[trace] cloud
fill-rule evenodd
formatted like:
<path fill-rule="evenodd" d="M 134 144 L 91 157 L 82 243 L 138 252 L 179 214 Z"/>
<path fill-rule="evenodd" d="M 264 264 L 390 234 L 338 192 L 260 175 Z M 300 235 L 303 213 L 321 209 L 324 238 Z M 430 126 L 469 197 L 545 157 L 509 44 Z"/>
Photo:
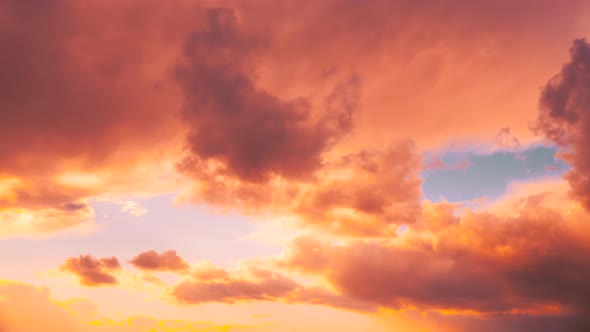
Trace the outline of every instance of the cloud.
<path fill-rule="evenodd" d="M 257 53 L 269 43 L 268 36 L 252 34 L 241 26 L 234 9 L 207 9 L 204 15 L 204 27 L 190 35 L 184 47 L 184 57 L 176 69 L 176 76 L 185 94 L 184 118 L 189 126 L 188 143 L 190 155 L 180 168 L 189 173 L 193 168 L 202 169 L 209 163 L 219 163 L 219 175 L 233 176 L 246 181 L 263 181 L 274 175 L 286 178 L 299 178 L 306 177 L 321 166 L 323 153 L 351 128 L 353 115 L 357 108 L 355 94 L 360 80 L 354 76 L 337 87 L 325 100 L 323 113 L 313 114 L 309 100 L 303 97 L 284 100 L 256 86 L 251 72 Z"/>
<path fill-rule="evenodd" d="M 335 233 L 360 236 L 390 236 L 395 233 L 399 225 L 414 222 L 420 211 L 419 200 L 421 196 L 421 179 L 418 173 L 420 169 L 421 161 L 412 142 L 406 141 L 383 149 L 365 150 L 342 157 L 340 161 L 325 169 L 319 180 L 301 191 L 293 207 L 294 211 L 301 216 L 304 223 L 319 225 Z"/>
<path fill-rule="evenodd" d="M 50 291 L 46 288 L 37 288 L 32 285 L 2 281 L 0 283 L 0 331 L 5 332 L 36 331 L 83 331 L 82 326 L 73 315 L 57 304 L 50 299 Z M 34 319 L 31 319 L 31 308 L 35 308 L 35 314 Z"/>
<path fill-rule="evenodd" d="M 150 211 L 146 207 L 137 202 L 130 200 L 120 199 L 122 198 L 103 196 L 105 197 L 100 197 L 94 200 L 101 202 L 106 202 L 116 204 L 121 206 L 120 211 L 126 214 L 134 216 L 138 218 L 148 213 Z"/>
<path fill-rule="evenodd" d="M 491 2 L 456 1 L 428 6 L 421 2 L 379 0 L 360 5 L 357 1 L 326 1 L 302 4 L 279 4 L 267 6 L 264 10 L 257 6 L 238 5 L 243 21 L 258 19 L 277 28 L 272 51 L 262 55 L 264 66 L 258 73 L 262 84 L 278 94 L 291 96 L 300 91 L 308 91 L 352 68 L 363 78 L 362 112 L 355 119 L 355 141 L 346 143 L 379 146 L 382 142 L 412 138 L 424 149 L 438 148 L 452 142 L 487 144 L 493 140 L 498 128 L 509 127 L 524 145 L 535 139 L 526 124 L 534 117 L 538 87 L 551 73 L 550 68 L 561 61 L 559 50 L 572 36 L 587 33 L 584 15 L 575 13 L 588 5 L 580 1 L 571 1 L 566 4 L 543 1 L 539 6 L 528 2 L 495 1 Z M 551 19 L 559 29 L 550 30 L 544 24 Z M 349 20 L 359 23 L 355 30 L 345 23 Z"/>
<path fill-rule="evenodd" d="M 0 42 L 8 46 L 0 60 L 0 236 L 45 234 L 89 224 L 95 213 L 88 204 L 93 197 L 114 193 L 153 192 L 171 188 L 164 164 L 173 164 L 194 183 L 193 201 L 297 220 L 297 226 L 318 236 L 297 239 L 281 267 L 328 282 L 330 287 L 307 286 L 283 272 L 255 266 L 231 270 L 201 265 L 191 267 L 173 251 L 141 253 L 131 261 L 142 270 L 186 271 L 170 293 L 182 303 L 261 301 L 298 301 L 366 311 L 414 306 L 432 311 L 473 312 L 491 320 L 513 314 L 587 323 L 589 263 L 587 214 L 572 205 L 552 202 L 553 193 L 533 193 L 509 204 L 507 213 L 464 210 L 457 204 L 421 202 L 419 147 L 441 147 L 453 140 L 492 138 L 499 127 L 498 144 L 504 146 L 531 139 L 522 131 L 532 114 L 530 104 L 538 85 L 558 59 L 556 44 L 587 28 L 580 18 L 587 8 L 583 2 L 461 2 L 423 7 L 417 2 L 375 1 L 361 7 L 357 1 L 330 1 L 254 6 L 240 2 L 223 4 L 234 8 L 204 8 L 191 2 L 175 2 L 169 7 L 153 1 L 137 8 L 114 2 L 53 0 L 35 3 L 12 0 L 0 0 Z M 590 46 L 583 40 L 574 41 L 570 61 L 542 90 L 537 131 L 563 147 L 563 156 L 574 168 L 567 176 L 577 197 L 590 208 L 589 99 Z M 121 267 L 117 258 L 69 257 L 60 270 L 76 275 L 84 286 L 116 285 Z M 77 330 L 56 313 L 66 326 L 40 319 L 42 326 L 0 325 L 1 330 Z M 123 209 L 138 216 L 146 211 L 129 202 Z M 383 143 L 408 138 L 415 140 L 383 147 Z M 408 225 L 408 230 L 397 237 L 399 225 Z M 340 239 L 336 242 L 323 241 L 322 236 Z M 519 326 L 519 317 L 505 319 Z M 432 167 L 452 167 L 436 161 Z M 185 156 L 176 155 L 183 145 Z"/>
<path fill-rule="evenodd" d="M 45 236 L 64 230 L 91 230 L 94 212 L 88 204 L 90 197 L 115 189 L 115 182 L 126 183 L 135 176 L 124 176 L 129 170 L 139 171 L 137 160 L 149 160 L 146 156 L 155 153 L 141 151 L 146 144 L 154 144 L 158 141 L 168 144 L 160 133 L 169 132 L 173 120 L 162 118 L 161 106 L 166 94 L 153 88 L 157 80 L 139 58 L 149 43 L 137 42 L 131 31 L 121 35 L 107 27 L 120 26 L 123 22 L 113 18 L 103 21 L 86 19 L 88 13 L 106 18 L 103 6 L 93 9 L 72 1 L 50 1 L 36 4 L 10 0 L 1 0 L 0 5 L 1 17 L 0 42 L 12 45 L 0 60 L 0 71 L 4 72 L 0 84 L 0 182 L 12 181 L 5 189 L 0 183 L 0 236 Z M 106 181 L 67 183 L 62 176 L 73 172 L 93 174 Z M 127 56 L 120 52 L 121 44 L 128 51 Z M 96 26 L 102 26 L 97 36 Z"/>
<path fill-rule="evenodd" d="M 520 143 L 518 139 L 512 134 L 510 128 L 506 127 L 507 128 L 501 128 L 498 132 L 497 136 L 496 137 L 496 144 L 501 148 L 512 149 L 516 149 L 517 151 L 520 147 Z"/>
<path fill-rule="evenodd" d="M 158 253 L 156 251 L 150 250 L 139 254 L 130 261 L 136 268 L 144 270 L 163 271 L 181 271 L 185 270 L 189 267 L 188 263 L 173 250 L 169 250 Z"/>
<path fill-rule="evenodd" d="M 128 201 L 126 201 L 122 203 L 121 211 L 128 214 L 138 217 L 148 213 L 149 211 L 148 209 L 136 202 Z"/>
<path fill-rule="evenodd" d="M 590 136 L 590 44 L 584 39 L 575 39 L 570 49 L 570 61 L 564 65 L 559 73 L 550 79 L 543 89 L 540 100 L 540 113 L 535 126 L 536 131 L 548 139 L 562 146 L 562 157 L 574 167 L 565 176 L 570 183 L 574 193 L 583 203 L 590 210 L 590 157 L 590 149 L 588 143 Z"/>
<path fill-rule="evenodd" d="M 121 268 L 119 261 L 116 257 L 104 258 L 98 259 L 90 255 L 81 255 L 78 257 L 69 257 L 60 268 L 61 271 L 71 273 L 77 276 L 82 285 L 91 287 L 107 285 L 113 285 L 119 283 L 113 272 Z"/>
<path fill-rule="evenodd" d="M 590 310 L 585 284 L 590 275 L 590 228 L 586 223 L 588 214 L 579 203 L 568 199 L 567 184 L 554 182 L 534 183 L 512 186 L 510 193 L 500 201 L 488 204 L 485 210 L 473 210 L 456 203 L 441 203 L 423 202 L 415 221 L 398 237 L 357 238 L 336 236 L 332 233 L 316 232 L 311 235 L 297 237 L 282 256 L 269 260 L 247 261 L 233 269 L 224 269 L 205 262 L 189 265 L 173 251 L 158 253 L 150 250 L 136 256 L 131 263 L 145 270 L 182 270 L 182 279 L 174 285 L 160 284 L 173 299 L 182 304 L 233 303 L 260 301 L 315 304 L 362 312 L 380 312 L 384 310 L 412 310 L 430 315 L 428 321 L 439 322 L 450 329 L 463 330 L 502 328 L 525 331 L 556 331 L 556 325 L 567 326 L 570 331 L 584 331 L 590 323 L 586 318 Z M 82 256 L 68 260 L 72 270 L 85 278 L 117 267 L 115 257 L 107 261 Z"/>
<path fill-rule="evenodd" d="M 156 34 L 152 39 L 134 40 L 142 32 L 127 25 L 126 33 L 120 33 L 120 28 L 127 22 L 115 16 L 106 16 L 111 11 L 125 7 L 101 4 L 97 2 L 82 4 L 72 1 L 49 1 L 42 4 L 23 4 L 18 1 L 4 0 L 0 3 L 3 13 L 3 28 L 0 39 L 14 46 L 0 59 L 0 67 L 4 73 L 0 86 L 0 105 L 3 111 L 0 115 L 0 151 L 2 158 L 0 172 L 9 172 L 24 175 L 47 174 L 69 163 L 83 169 L 93 169 L 107 164 L 119 149 L 131 149 L 166 138 L 162 133 L 169 133 L 170 117 L 160 110 L 167 95 L 153 86 L 164 77 L 155 76 L 144 56 L 150 47 L 162 42 Z M 97 33 L 93 28 L 104 23 L 103 19 L 114 25 Z M 96 13 L 97 19 L 85 20 L 88 13 Z M 124 44 L 126 52 L 120 52 Z"/>
<path fill-rule="evenodd" d="M 556 62 L 553 49 L 530 56 L 532 50 L 543 49 L 575 31 L 577 18 L 572 15 L 583 3 L 554 4 L 549 1 L 538 7 L 526 3 L 510 4 L 511 14 L 506 18 L 506 2 L 484 4 L 460 1 L 446 6 L 423 6 L 402 2 L 377 1 L 364 7 L 353 1 L 327 1 L 305 4 L 274 4 L 262 8 L 238 2 L 226 3 L 224 8 L 206 8 L 200 3 L 176 1 L 171 8 L 152 1 L 134 10 L 123 4 L 100 1 L 51 0 L 43 4 L 26 4 L 13 0 L 1 0 L 2 28 L 0 40 L 12 46 L 0 60 L 3 78 L 0 82 L 0 178 L 18 178 L 10 203 L 0 198 L 0 207 L 53 209 L 104 194 L 137 192 L 148 193 L 170 190 L 176 172 L 165 167 L 178 162 L 181 172 L 195 180 L 195 200 L 222 205 L 231 199 L 233 205 L 264 205 L 273 200 L 263 188 L 285 181 L 310 182 L 334 157 L 376 148 L 384 143 L 412 137 L 420 147 L 441 146 L 458 137 L 493 135 L 498 127 L 510 126 L 520 138 L 528 115 L 526 105 L 548 63 Z M 555 33 L 542 28 L 556 13 L 563 30 Z M 351 18 L 360 24 L 353 30 L 346 24 Z M 182 146 L 186 147 L 184 159 L 177 154 Z M 523 27 L 515 43 L 514 29 Z M 444 119 L 436 110 L 445 105 Z M 276 193 L 289 201 L 291 193 Z M 486 114 L 486 121 L 480 121 L 480 113 Z"/>
<path fill-rule="evenodd" d="M 0 60 L 0 70 L 4 73 L 0 85 L 0 182 L 6 178 L 18 180 L 12 185 L 10 202 L 0 197 L 0 209 L 13 208 L 48 211 L 87 201 L 90 197 L 119 190 L 149 192 L 153 188 L 162 186 L 157 180 L 146 186 L 145 176 L 159 177 L 163 172 L 161 159 L 154 160 L 156 156 L 170 155 L 179 126 L 177 118 L 161 110 L 174 104 L 178 93 L 171 88 L 167 70 L 173 58 L 166 50 L 172 47 L 170 36 L 163 37 L 165 29 L 146 34 L 148 27 L 145 20 L 156 8 L 144 7 L 136 26 L 128 23 L 124 13 L 128 8 L 119 4 L 107 4 L 99 1 L 83 3 L 66 0 L 51 0 L 38 4 L 9 0 L 0 1 L 1 20 L 0 42 L 12 45 Z M 152 47 L 160 47 L 161 52 L 156 54 L 152 52 Z M 42 222 L 25 226 L 32 229 Z M 82 215 L 78 222 L 86 222 Z M 167 25 L 160 21 L 159 26 Z"/>
<path fill-rule="evenodd" d="M 296 221 L 297 226 L 305 228 L 310 227 L 330 231 L 337 234 L 352 236 L 389 236 L 395 233 L 399 225 L 414 222 L 420 210 L 419 200 L 421 196 L 421 179 L 419 175 L 421 161 L 415 145 L 410 140 L 391 144 L 379 149 L 365 149 L 333 158 L 317 171 L 314 179 L 303 181 L 276 179 L 267 183 L 254 183 L 217 177 L 210 182 L 200 183 L 185 199 L 239 210 L 244 213 L 263 214 L 279 217 L 289 216 Z"/>
<path fill-rule="evenodd" d="M 291 294 L 296 293 L 302 290 L 301 286 L 289 278 L 278 273 L 252 266 L 245 269 L 228 272 L 221 269 L 208 266 L 201 266 L 201 268 L 195 268 L 192 273 L 193 277 L 190 279 L 182 281 L 173 287 L 170 292 L 175 299 L 182 303 L 189 304 L 197 304 L 211 302 L 215 302 L 232 303 L 241 301 L 245 302 L 252 301 L 276 301 L 287 298 Z"/>
<path fill-rule="evenodd" d="M 52 298 L 49 289 L 44 287 L 40 288 L 28 284 L 5 281 L 0 281 L 0 332 L 56 331 L 87 332 L 141 332 L 145 331 L 164 332 L 182 331 L 191 332 L 206 332 L 239 331 L 246 330 L 251 331 L 256 327 L 233 324 L 218 325 L 206 322 L 194 322 L 182 320 L 163 320 L 155 318 L 139 316 L 121 320 L 110 319 L 101 315 L 97 310 L 97 305 L 85 299 L 74 299 L 66 301 L 58 301 Z M 34 319 L 31 319 L 31 308 L 35 308 Z"/>
<path fill-rule="evenodd" d="M 575 327 L 571 331 L 583 331 L 590 323 L 586 318 L 590 310 L 589 295 L 584 284 L 590 276 L 590 241 L 590 227 L 586 226 L 587 213 L 573 203 L 565 204 L 560 200 L 567 194 L 550 191 L 511 199 L 509 204 L 512 208 L 510 215 L 484 211 L 458 210 L 458 206 L 434 203 L 426 209 L 421 220 L 395 241 L 351 241 L 335 244 L 313 237 L 301 237 L 292 243 L 289 252 L 281 265 L 302 273 L 326 278 L 345 301 L 358 301 L 361 310 L 374 310 L 374 306 L 393 309 L 414 308 L 421 310 L 471 312 L 493 320 L 494 315 L 521 314 L 523 319 L 541 320 L 549 316 Z"/>
<path fill-rule="evenodd" d="M 0 219 L 2 222 L 0 225 L 0 237 L 34 237 L 43 236 L 63 230 L 74 230 L 85 231 L 92 230 L 92 222 L 95 216 L 94 210 L 89 206 L 84 203 L 69 203 L 60 208 L 41 208 L 37 209 L 17 208 L 0 208 Z"/>

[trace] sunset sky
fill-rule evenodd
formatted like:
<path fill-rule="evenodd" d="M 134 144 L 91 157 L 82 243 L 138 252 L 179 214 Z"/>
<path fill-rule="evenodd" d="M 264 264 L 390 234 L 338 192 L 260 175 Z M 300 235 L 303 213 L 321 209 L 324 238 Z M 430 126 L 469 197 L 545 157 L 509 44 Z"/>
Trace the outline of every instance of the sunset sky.
<path fill-rule="evenodd" d="M 590 332 L 590 2 L 573 0 L 364 0 L 234 0 L 0 0 L 0 332 L 321 332 Z"/>

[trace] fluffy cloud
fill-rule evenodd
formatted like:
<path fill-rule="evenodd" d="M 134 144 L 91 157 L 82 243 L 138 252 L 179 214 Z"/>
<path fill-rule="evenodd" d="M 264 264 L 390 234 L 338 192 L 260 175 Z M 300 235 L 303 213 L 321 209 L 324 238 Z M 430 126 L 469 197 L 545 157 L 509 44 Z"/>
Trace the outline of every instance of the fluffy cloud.
<path fill-rule="evenodd" d="M 422 193 L 420 188 L 421 182 L 419 175 L 421 161 L 416 152 L 415 146 L 410 142 L 404 142 L 379 150 L 366 150 L 345 156 L 325 170 L 317 182 L 303 189 L 296 200 L 293 209 L 305 222 L 322 226 L 335 233 L 363 236 L 392 236 L 399 225 L 413 223 L 420 211 L 419 201 Z"/>
<path fill-rule="evenodd" d="M 306 274 L 325 276 L 339 294 L 348 299 L 393 309 L 415 307 L 426 310 L 477 312 L 481 315 L 524 314 L 534 320 L 554 315 L 556 320 L 566 322 L 572 331 L 584 331 L 590 323 L 586 318 L 590 310 L 589 295 L 585 282 L 590 276 L 590 241 L 590 227 L 584 222 L 589 217 L 580 207 L 567 202 L 566 194 L 561 190 L 559 194 L 548 192 L 516 198 L 508 204 L 513 208 L 510 216 L 491 212 L 463 211 L 458 217 L 456 207 L 433 204 L 424 214 L 422 220 L 396 241 L 355 241 L 342 244 L 335 244 L 308 237 L 300 238 L 293 243 L 283 265 Z"/>
<path fill-rule="evenodd" d="M 188 197 L 192 200 L 237 209 L 246 213 L 268 213 L 274 216 L 291 216 L 300 228 L 312 227 L 347 236 L 392 236 L 400 225 L 413 223 L 420 211 L 421 181 L 419 174 L 422 164 L 415 145 L 410 140 L 386 146 L 380 149 L 367 149 L 333 158 L 315 173 L 315 178 L 305 181 L 287 181 L 277 178 L 267 183 L 253 183 L 219 177 L 207 182 L 201 182 Z"/>
<path fill-rule="evenodd" d="M 60 268 L 61 271 L 71 273 L 77 276 L 82 285 L 93 287 L 93 286 L 112 285 L 119 283 L 113 272 L 121 268 L 119 261 L 116 257 L 104 258 L 98 259 L 89 255 L 81 255 L 78 257 L 69 257 L 66 261 Z"/>
<path fill-rule="evenodd" d="M 164 251 L 158 254 L 156 251 L 150 250 L 139 254 L 130 261 L 136 268 L 144 270 L 161 271 L 181 271 L 186 270 L 189 266 L 187 262 L 181 257 L 177 255 L 176 251 L 172 250 Z"/>

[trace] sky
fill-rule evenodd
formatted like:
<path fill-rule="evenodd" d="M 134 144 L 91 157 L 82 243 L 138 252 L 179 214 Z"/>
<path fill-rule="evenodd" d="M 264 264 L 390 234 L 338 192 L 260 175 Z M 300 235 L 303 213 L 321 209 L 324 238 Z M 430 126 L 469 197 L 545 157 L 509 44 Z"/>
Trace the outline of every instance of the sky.
<path fill-rule="evenodd" d="M 0 245 L 0 332 L 70 331 L 75 332 L 293 332 L 297 331 L 446 332 L 584 332 L 590 330 L 590 78 L 590 6 L 587 1 L 517 0 L 482 1 L 328 0 L 309 1 L 125 0 L 0 0 Z"/>

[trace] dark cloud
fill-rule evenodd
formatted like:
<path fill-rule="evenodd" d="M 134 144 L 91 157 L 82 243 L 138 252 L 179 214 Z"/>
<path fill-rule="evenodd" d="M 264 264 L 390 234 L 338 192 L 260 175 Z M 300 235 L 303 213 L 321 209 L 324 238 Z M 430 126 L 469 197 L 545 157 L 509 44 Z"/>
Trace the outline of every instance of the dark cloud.
<path fill-rule="evenodd" d="M 536 131 L 561 146 L 563 158 L 574 167 L 566 176 L 570 183 L 575 194 L 583 203 L 590 210 L 590 143 L 590 92 L 590 46 L 585 39 L 575 39 L 570 50 L 570 61 L 563 66 L 560 72 L 549 81 L 542 90 L 540 101 L 540 113 L 535 126 Z"/>
<path fill-rule="evenodd" d="M 220 174 L 234 176 L 241 180 L 254 182 L 267 180 L 272 175 L 288 178 L 307 178 L 322 165 L 322 154 L 351 128 L 353 114 L 357 108 L 356 94 L 358 89 L 359 79 L 355 76 L 335 87 L 334 91 L 325 98 L 322 112 L 314 112 L 311 101 L 305 98 L 284 100 L 257 86 L 254 74 L 256 56 L 270 41 L 267 35 L 252 35 L 242 26 L 232 9 L 211 9 L 205 12 L 205 26 L 187 39 L 183 59 L 176 69 L 176 76 L 185 94 L 186 102 L 183 113 L 190 130 L 187 141 L 191 156 L 182 164 L 181 169 L 189 172 L 193 169 L 205 168 L 208 162 L 218 162 Z"/>
<path fill-rule="evenodd" d="M 443 315 L 435 313 L 429 313 L 428 317 L 434 321 L 439 326 L 449 326 L 451 331 L 467 331 L 490 332 L 502 331 L 505 332 L 559 332 L 563 331 L 580 332 L 588 331 L 588 326 L 581 320 L 579 315 L 563 314 L 536 315 L 518 314 L 493 314 L 481 316 L 455 315 Z"/>
<path fill-rule="evenodd" d="M 107 171 L 116 174 L 124 173 L 158 149 L 170 143 L 170 138 L 177 128 L 178 103 L 173 102 L 177 92 L 170 88 L 167 70 L 172 66 L 172 56 L 169 63 L 162 64 L 172 43 L 162 36 L 169 32 L 165 29 L 150 32 L 146 24 L 158 9 L 147 3 L 132 22 L 128 20 L 131 8 L 122 4 L 97 1 L 81 2 L 66 0 L 30 1 L 0 0 L 0 43 L 6 46 L 0 58 L 0 179 L 15 178 L 20 181 L 14 188 L 11 200 L 0 197 L 0 207 L 18 207 L 36 210 L 50 208 L 70 210 L 72 202 L 82 201 L 106 189 L 75 183 L 61 183 L 60 176 L 69 172 L 90 172 Z M 161 46 L 161 54 L 151 54 L 151 48 Z M 163 24 L 168 18 L 160 17 L 159 25 L 170 26 Z"/>
<path fill-rule="evenodd" d="M 145 135 L 155 128 L 164 129 L 168 121 L 163 119 L 169 116 L 158 107 L 159 91 L 152 86 L 163 77 L 150 77 L 143 58 L 146 49 L 158 40 L 132 40 L 133 27 L 129 26 L 125 34 L 114 36 L 111 26 L 102 30 L 103 36 L 96 35 L 94 20 L 84 20 L 90 10 L 106 19 L 106 14 L 124 8 L 89 2 L 88 6 L 72 1 L 46 1 L 40 2 L 4 0 L 0 3 L 3 12 L 0 39 L 3 45 L 9 45 L 0 58 L 0 67 L 3 73 L 0 83 L 0 157 L 0 173 L 17 172 L 22 173 L 33 170 L 37 173 L 56 167 L 65 162 L 79 160 L 78 166 L 91 168 L 102 165 L 114 152 L 113 148 L 152 141 L 155 135 Z M 120 27 L 125 24 L 116 17 L 109 17 L 109 23 Z M 126 53 L 119 51 L 123 45 Z"/>
<path fill-rule="evenodd" d="M 89 206 L 86 203 L 72 202 L 68 203 L 67 203 L 62 206 L 62 209 L 68 211 L 75 211 L 86 208 Z"/>
<path fill-rule="evenodd" d="M 113 272 L 121 268 L 119 261 L 116 257 L 105 258 L 97 259 L 90 255 L 81 255 L 78 257 L 69 257 L 66 261 L 60 268 L 61 271 L 72 273 L 78 277 L 81 284 L 90 287 L 106 285 L 113 285 L 118 283 L 117 279 L 113 274 Z"/>

